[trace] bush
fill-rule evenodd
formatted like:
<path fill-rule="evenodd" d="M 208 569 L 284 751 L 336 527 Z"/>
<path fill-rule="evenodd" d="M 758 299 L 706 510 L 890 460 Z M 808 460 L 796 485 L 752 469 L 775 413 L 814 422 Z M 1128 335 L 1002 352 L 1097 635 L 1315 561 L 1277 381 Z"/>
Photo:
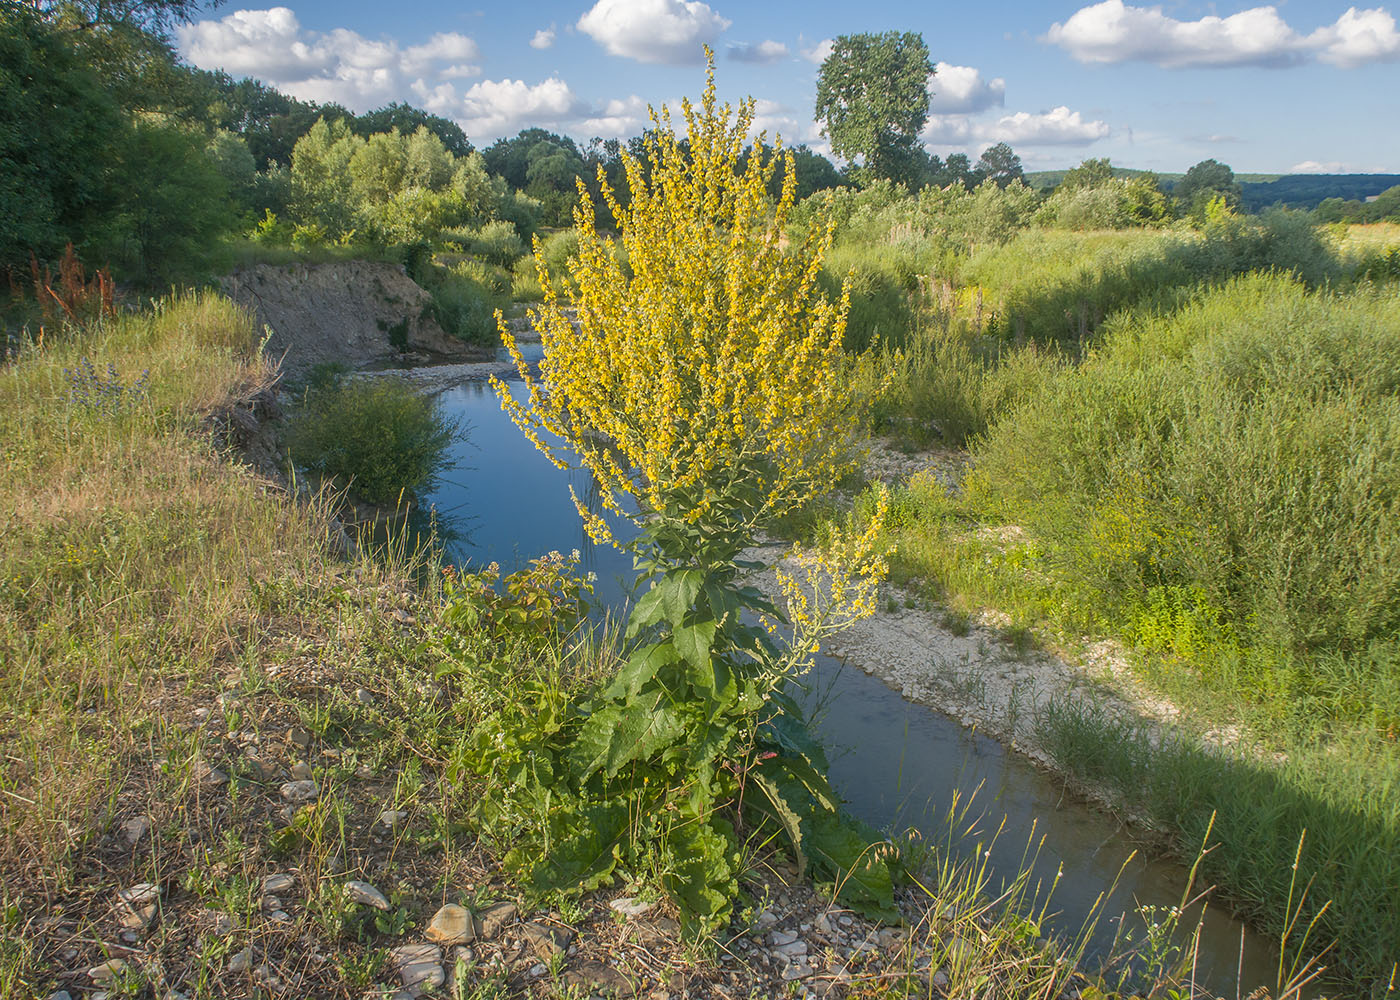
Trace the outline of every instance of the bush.
<path fill-rule="evenodd" d="M 1241 652 L 1231 683 L 1290 704 L 1307 703 L 1316 714 L 1367 719 L 1383 729 L 1399 724 L 1400 530 L 1400 353 L 1392 335 L 1400 322 L 1400 299 L 1364 291 L 1347 296 L 1309 292 L 1295 279 L 1257 274 L 1204 292 L 1176 314 L 1128 313 L 1108 322 L 1103 347 L 1079 368 L 1065 372 L 998 423 L 978 453 L 968 495 L 990 512 L 1031 529 L 1051 546 L 1054 562 L 1093 598 L 1106 617 L 1165 651 L 1188 657 L 1203 621 Z M 1208 678 L 1223 663 L 1200 663 Z"/>
<path fill-rule="evenodd" d="M 367 380 L 328 379 L 322 386 L 310 388 L 292 422 L 288 440 L 292 459 L 298 466 L 324 474 L 372 504 L 393 504 L 404 494 L 414 496 L 433 490 L 440 472 L 450 467 L 446 450 L 461 430 L 459 423 L 444 416 L 438 402 L 391 378 Z"/>

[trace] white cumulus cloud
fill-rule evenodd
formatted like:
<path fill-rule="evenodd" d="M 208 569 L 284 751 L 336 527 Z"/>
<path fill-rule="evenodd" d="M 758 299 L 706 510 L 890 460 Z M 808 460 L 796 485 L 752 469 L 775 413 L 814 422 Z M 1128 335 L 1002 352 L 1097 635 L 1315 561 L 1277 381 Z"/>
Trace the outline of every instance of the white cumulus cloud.
<path fill-rule="evenodd" d="M 528 85 L 522 80 L 486 80 L 476 83 L 462 95 L 457 116 L 472 137 L 494 137 L 513 134 L 525 126 L 559 127 L 582 117 L 588 110 L 586 104 L 578 98 L 566 82 L 555 76 L 536 84 Z"/>
<path fill-rule="evenodd" d="M 1030 145 L 1086 145 L 1108 136 L 1111 130 L 1107 123 L 1099 120 L 1086 121 L 1080 113 L 1062 105 L 1047 112 L 1039 113 L 1018 112 L 1003 117 L 978 129 L 978 138 L 985 140 Z"/>
<path fill-rule="evenodd" d="M 1066 22 L 1053 24 L 1044 38 L 1085 63 L 1149 62 L 1167 68 L 1256 66 L 1279 67 L 1298 65 L 1313 56 L 1346 68 L 1400 57 L 1400 37 L 1394 18 L 1382 8 L 1360 10 L 1351 7 L 1334 22 L 1305 35 L 1291 27 L 1273 6 L 1252 7 L 1227 16 L 1206 16 L 1193 21 L 1178 20 L 1165 14 L 1160 6 L 1136 7 L 1119 0 L 1104 0 L 1076 11 Z"/>
<path fill-rule="evenodd" d="M 578 131 L 591 137 L 618 138 L 635 136 L 650 125 L 647 102 L 638 96 L 633 95 L 626 98 L 609 100 L 600 108 L 591 110 L 590 115 L 580 122 Z"/>
<path fill-rule="evenodd" d="M 737 61 L 756 64 L 772 64 L 783 60 L 788 57 L 789 51 L 786 44 L 772 40 L 766 40 L 757 44 L 747 43 L 736 43 L 729 48 L 729 57 Z"/>
<path fill-rule="evenodd" d="M 1358 172 L 1354 164 L 1342 161 L 1323 161 L 1307 160 L 1293 165 L 1286 172 L 1290 174 L 1332 174 Z"/>
<path fill-rule="evenodd" d="M 539 50 L 543 50 L 551 48 L 555 42 L 557 33 L 555 25 L 552 23 L 547 29 L 540 29 L 535 32 L 529 43 L 531 47 Z"/>
<path fill-rule="evenodd" d="M 1005 83 L 1003 78 L 984 79 L 980 71 L 974 67 L 954 65 L 946 62 L 938 62 L 935 66 L 935 72 L 927 84 L 930 97 L 929 111 L 934 115 L 969 114 L 1004 105 Z"/>
<path fill-rule="evenodd" d="M 1394 17 L 1382 8 L 1363 10 L 1350 8 L 1332 25 L 1320 28 L 1309 36 L 1309 44 L 1316 48 L 1320 59 L 1344 68 L 1353 68 L 1370 62 L 1395 60 L 1400 57 L 1400 35 Z"/>
<path fill-rule="evenodd" d="M 601 45 L 611 54 L 646 63 L 682 64 L 699 62 L 702 58 L 701 43 L 712 43 L 732 23 L 698 0 L 599 0 L 579 19 L 577 27 Z"/>
<path fill-rule="evenodd" d="M 803 58 L 815 64 L 822 64 L 834 49 L 834 40 L 829 37 L 818 42 L 810 48 L 800 50 Z"/>
<path fill-rule="evenodd" d="M 202 69 L 221 69 L 235 76 L 254 76 L 304 100 L 339 102 L 360 111 L 401 97 L 417 76 L 477 76 L 481 70 L 470 62 L 480 55 L 476 42 L 456 32 L 435 34 L 425 43 L 404 48 L 395 40 L 371 40 L 345 28 L 322 33 L 304 30 L 290 8 L 276 7 L 262 10 L 238 10 L 218 20 L 205 20 L 176 28 L 176 41 L 185 60 Z"/>

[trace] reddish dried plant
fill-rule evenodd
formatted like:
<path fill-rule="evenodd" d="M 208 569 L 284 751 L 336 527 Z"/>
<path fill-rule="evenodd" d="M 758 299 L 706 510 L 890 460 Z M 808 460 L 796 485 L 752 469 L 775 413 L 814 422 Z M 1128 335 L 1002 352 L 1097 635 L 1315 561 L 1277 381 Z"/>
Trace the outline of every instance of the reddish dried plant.
<path fill-rule="evenodd" d="M 56 281 L 48 266 L 41 268 L 36 258 L 31 253 L 31 275 L 35 298 L 45 322 L 50 324 L 64 321 L 82 326 L 116 315 L 116 288 L 109 270 L 99 268 L 90 279 L 70 242 L 59 262 Z M 19 290 L 11 277 L 12 292 Z"/>

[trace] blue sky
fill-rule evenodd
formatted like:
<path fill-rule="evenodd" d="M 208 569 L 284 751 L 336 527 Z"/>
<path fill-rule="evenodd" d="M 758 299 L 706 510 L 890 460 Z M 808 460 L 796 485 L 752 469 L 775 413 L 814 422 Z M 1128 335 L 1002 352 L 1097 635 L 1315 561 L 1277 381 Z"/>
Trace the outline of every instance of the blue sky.
<path fill-rule="evenodd" d="M 645 125 L 647 104 L 672 103 L 703 88 L 702 42 L 715 47 L 722 96 L 757 98 L 761 126 L 827 152 L 811 113 L 823 45 L 839 34 L 893 30 L 921 32 L 939 69 L 930 82 L 932 113 L 923 137 L 932 152 L 973 154 L 998 141 L 1009 141 L 1030 170 L 1056 168 L 1107 155 L 1115 164 L 1175 172 L 1211 156 L 1243 172 L 1400 171 L 1400 27 L 1391 8 L 1294 1 L 1271 6 L 1177 2 L 1153 6 L 1118 0 L 1087 4 L 988 0 L 974 6 L 878 0 L 823 0 L 792 4 L 731 0 L 580 0 L 565 2 L 387 4 L 380 0 L 290 0 L 290 6 L 238 6 L 236 1 L 214 8 L 176 34 L 179 50 L 193 65 L 256 77 L 305 99 L 336 100 L 360 112 L 399 99 L 459 121 L 479 146 L 534 124 L 580 138 L 634 135 Z"/>

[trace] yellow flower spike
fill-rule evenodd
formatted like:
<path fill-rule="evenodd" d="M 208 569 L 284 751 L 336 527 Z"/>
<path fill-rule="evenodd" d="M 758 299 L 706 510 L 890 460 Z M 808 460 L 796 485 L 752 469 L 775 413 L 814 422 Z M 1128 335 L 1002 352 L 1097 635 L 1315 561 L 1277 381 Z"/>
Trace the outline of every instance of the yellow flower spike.
<path fill-rule="evenodd" d="M 746 530 L 831 490 L 851 465 L 851 446 L 860 416 L 844 388 L 848 362 L 842 349 L 850 282 L 837 303 L 824 298 L 818 279 L 832 236 L 832 225 L 816 225 L 803 241 L 787 245 L 783 230 L 797 196 L 793 159 L 777 138 L 773 155 L 755 155 L 739 170 L 756 110 L 751 99 L 733 108 L 716 100 L 712 54 L 700 102 L 682 101 L 680 112 L 690 148 L 681 150 L 668 109 L 650 112 L 653 128 L 644 138 L 642 159 L 624 152 L 622 162 L 631 204 L 624 208 L 601 173 L 596 196 L 611 213 L 620 235 L 615 242 L 597 233 L 594 197 L 581 182 L 575 219 L 579 253 L 569 262 L 570 285 L 551 275 L 535 242 L 536 270 L 545 295 L 533 314 L 545 352 L 535 377 L 501 321 L 501 337 L 529 391 L 518 402 L 496 381 L 503 405 L 530 440 L 556 462 L 564 460 L 544 442 L 554 436 L 597 479 L 605 509 L 620 510 L 623 494 L 637 499 L 641 518 L 686 492 L 688 517 L 702 520 L 717 511 L 720 474 L 756 487 L 757 501 L 744 514 Z M 767 186 L 779 170 L 783 182 L 775 205 Z M 578 309 L 573 323 L 563 312 L 565 302 Z M 591 532 L 601 529 L 581 510 Z"/>

